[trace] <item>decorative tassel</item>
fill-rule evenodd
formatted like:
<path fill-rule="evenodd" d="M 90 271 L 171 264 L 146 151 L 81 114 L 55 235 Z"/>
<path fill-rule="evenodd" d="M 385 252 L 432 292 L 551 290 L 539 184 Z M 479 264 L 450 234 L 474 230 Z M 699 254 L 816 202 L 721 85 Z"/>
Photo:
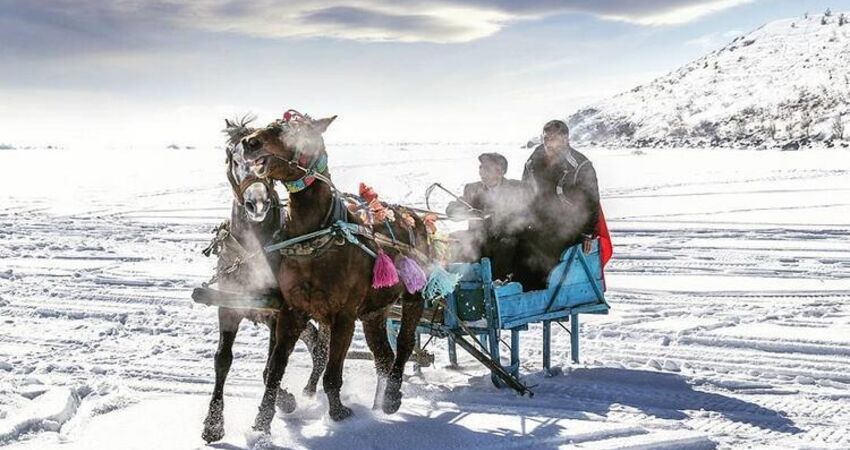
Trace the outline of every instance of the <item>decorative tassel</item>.
<path fill-rule="evenodd" d="M 359 195 L 366 203 L 370 203 L 374 200 L 378 200 L 378 194 L 369 186 L 361 182 L 359 186 Z"/>
<path fill-rule="evenodd" d="M 412 294 L 423 289 L 426 284 L 426 275 L 418 263 L 412 259 L 406 256 L 402 256 L 396 263 L 396 266 L 399 277 L 405 286 L 408 293 Z"/>
<path fill-rule="evenodd" d="M 403 227 L 409 230 L 411 230 L 415 229 L 416 224 L 415 220 L 411 214 L 407 212 L 402 212 L 401 215 L 402 220 L 401 223 Z"/>
<path fill-rule="evenodd" d="M 437 215 L 432 213 L 428 213 L 423 217 L 423 221 L 425 226 L 428 233 L 434 235 L 437 231 L 436 222 L 438 219 Z"/>
<path fill-rule="evenodd" d="M 442 297 L 444 297 L 453 292 L 460 278 L 460 274 L 450 273 L 438 265 L 433 265 L 429 278 L 422 292 L 425 299 L 430 301 Z"/>
<path fill-rule="evenodd" d="M 373 274 L 372 287 L 376 289 L 394 286 L 399 282 L 398 274 L 391 258 L 381 249 L 379 248 L 373 268 Z"/>
<path fill-rule="evenodd" d="M 373 224 L 379 224 L 384 222 L 387 218 L 387 208 L 376 198 L 369 202 L 369 209 L 370 209 L 373 221 Z"/>

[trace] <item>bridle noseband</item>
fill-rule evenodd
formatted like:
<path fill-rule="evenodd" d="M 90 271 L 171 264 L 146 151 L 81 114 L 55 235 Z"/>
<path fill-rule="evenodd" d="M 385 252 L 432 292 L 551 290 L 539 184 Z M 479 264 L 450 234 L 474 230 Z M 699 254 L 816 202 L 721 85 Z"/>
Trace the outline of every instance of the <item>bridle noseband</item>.
<path fill-rule="evenodd" d="M 232 154 L 228 152 L 227 161 L 227 177 L 233 192 L 234 198 L 239 205 L 243 207 L 245 202 L 244 197 L 245 191 L 252 185 L 256 183 L 260 183 L 267 187 L 273 206 L 277 206 L 281 203 L 279 197 L 273 186 L 273 180 L 266 178 L 262 178 L 250 173 L 240 182 L 237 182 L 233 174 L 233 158 Z"/>

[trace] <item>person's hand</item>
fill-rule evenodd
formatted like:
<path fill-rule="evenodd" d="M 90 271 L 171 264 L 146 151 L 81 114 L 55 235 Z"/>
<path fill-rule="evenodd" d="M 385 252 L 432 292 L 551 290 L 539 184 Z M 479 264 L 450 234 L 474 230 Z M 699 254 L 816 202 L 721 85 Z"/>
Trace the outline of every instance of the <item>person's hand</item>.
<path fill-rule="evenodd" d="M 589 254 L 592 250 L 592 243 L 593 239 L 585 237 L 583 241 L 582 248 L 585 255 Z"/>

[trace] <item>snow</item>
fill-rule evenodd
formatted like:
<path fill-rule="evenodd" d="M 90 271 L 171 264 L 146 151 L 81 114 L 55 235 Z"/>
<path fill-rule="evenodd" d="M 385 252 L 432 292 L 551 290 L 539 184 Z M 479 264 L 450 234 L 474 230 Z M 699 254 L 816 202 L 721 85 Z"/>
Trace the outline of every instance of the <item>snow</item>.
<path fill-rule="evenodd" d="M 845 131 L 850 127 L 850 77 L 846 69 L 850 62 L 850 24 L 839 25 L 837 11 L 834 16 L 825 18 L 821 15 L 777 20 L 736 38 L 727 45 L 648 83 L 589 106 L 573 114 L 569 119 L 574 139 L 616 146 L 627 144 L 642 146 L 684 145 L 690 147 L 733 147 L 780 146 L 789 142 L 816 141 L 828 146 L 850 146 L 850 130 L 837 137 L 833 124 L 841 122 Z"/>
<path fill-rule="evenodd" d="M 46 429 L 56 431 L 75 414 L 79 403 L 79 399 L 75 391 L 62 387 L 46 391 L 17 409 L 0 422 L 0 443 L 11 440 L 25 433 Z"/>
<path fill-rule="evenodd" d="M 646 150 L 582 148 L 598 170 L 605 210 L 615 243 L 615 256 L 606 271 L 611 315 L 582 317 L 582 364 L 570 363 L 567 332 L 553 326 L 553 362 L 563 373 L 549 378 L 542 373 L 541 328 L 534 325 L 521 336 L 522 375 L 536 393 L 530 400 L 491 386 L 488 372 L 469 356 L 461 355 L 460 370 L 448 370 L 445 343 L 436 339 L 429 346 L 438 360 L 418 376 L 409 371 L 400 413 L 390 416 L 370 410 L 375 380 L 371 361 L 347 360 L 343 396 L 356 415 L 344 423 L 331 423 L 322 391 L 314 400 L 297 394 L 298 411 L 276 417 L 268 443 L 249 430 L 262 392 L 261 378 L 268 334 L 265 328 L 243 323 L 234 348 L 234 363 L 225 392 L 225 438 L 207 448 L 408 448 L 612 448 L 847 448 L 850 444 L 850 338 L 850 201 L 850 151 L 771 152 L 748 150 Z M 228 215 L 230 198 L 220 149 L 107 153 L 72 149 L 46 153 L 11 150 L 0 152 L 0 311 L 0 444 L 15 449 L 205 448 L 200 435 L 213 380 L 212 358 L 218 340 L 215 310 L 191 302 L 190 290 L 210 277 L 214 262 L 200 255 L 213 226 Z M 456 191 L 477 176 L 477 153 L 499 150 L 510 159 L 509 176 L 518 177 L 529 151 L 513 144 L 350 146 L 328 140 L 334 182 L 352 192 L 362 180 L 390 201 L 424 207 L 423 190 L 435 180 Z M 283 383 L 299 394 L 311 365 L 305 349 L 298 345 Z M 440 210 L 450 199 L 436 194 L 431 205 Z M 358 330 L 351 350 L 367 350 Z M 102 162 L 119 161 L 112 171 Z"/>

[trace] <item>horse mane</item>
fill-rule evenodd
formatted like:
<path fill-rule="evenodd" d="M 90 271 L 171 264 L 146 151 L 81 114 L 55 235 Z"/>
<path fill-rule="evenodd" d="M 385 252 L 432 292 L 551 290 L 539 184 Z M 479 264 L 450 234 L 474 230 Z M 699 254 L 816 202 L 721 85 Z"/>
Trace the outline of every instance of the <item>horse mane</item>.
<path fill-rule="evenodd" d="M 241 116 L 235 116 L 231 119 L 225 119 L 226 127 L 223 131 L 227 136 L 227 141 L 230 146 L 234 146 L 238 144 L 240 140 L 255 130 L 248 126 L 257 119 L 257 116 L 251 113 L 247 113 Z"/>

